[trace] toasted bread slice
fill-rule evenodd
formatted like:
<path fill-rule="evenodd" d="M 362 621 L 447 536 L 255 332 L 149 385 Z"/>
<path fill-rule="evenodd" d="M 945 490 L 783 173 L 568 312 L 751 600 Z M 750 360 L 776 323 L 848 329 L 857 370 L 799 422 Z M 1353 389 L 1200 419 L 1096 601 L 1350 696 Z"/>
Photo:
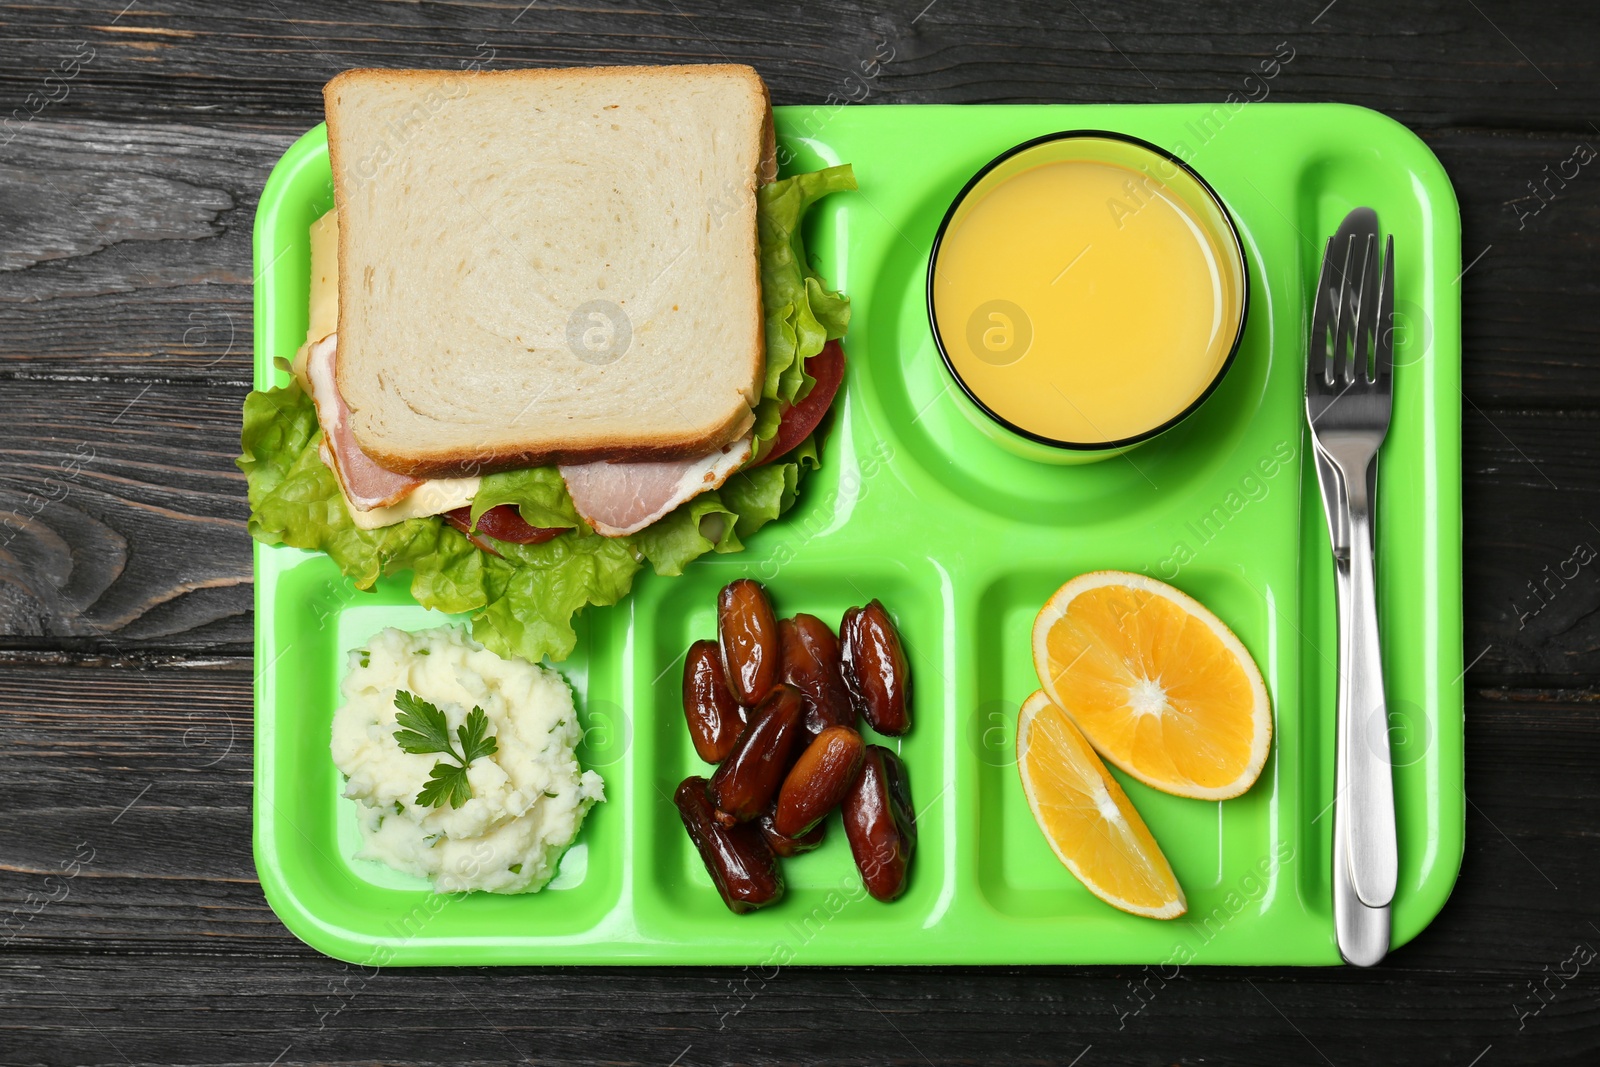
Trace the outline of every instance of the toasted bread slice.
<path fill-rule="evenodd" d="M 324 91 L 339 225 L 338 385 L 360 448 L 386 468 L 418 476 L 461 475 L 552 463 L 685 458 L 704 455 L 742 436 L 751 425 L 765 370 L 754 189 L 772 163 L 770 107 L 764 83 L 749 66 L 710 65 L 485 72 L 351 70 L 331 80 Z"/>

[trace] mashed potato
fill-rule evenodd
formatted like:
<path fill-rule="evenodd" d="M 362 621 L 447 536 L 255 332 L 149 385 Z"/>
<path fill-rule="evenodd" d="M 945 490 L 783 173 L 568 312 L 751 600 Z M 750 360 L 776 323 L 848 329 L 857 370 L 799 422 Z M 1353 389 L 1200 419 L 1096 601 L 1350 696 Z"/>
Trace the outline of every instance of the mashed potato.
<path fill-rule="evenodd" d="M 364 847 L 357 855 L 430 880 L 437 892 L 480 890 L 498 893 L 537 892 L 554 876 L 561 853 L 572 843 L 590 806 L 604 798 L 600 775 L 580 768 L 574 752 L 582 736 L 568 684 L 554 671 L 487 651 L 459 628 L 443 627 L 414 633 L 389 628 L 373 636 L 364 648 L 351 651 L 342 690 L 345 701 L 333 718 L 332 756 L 347 782 L 344 795 L 358 802 Z M 438 706 L 453 736 L 474 706 L 483 708 L 499 751 L 473 760 L 467 773 L 472 795 L 461 807 L 418 807 L 415 800 L 442 754 L 409 754 L 395 740 L 398 689 Z"/>

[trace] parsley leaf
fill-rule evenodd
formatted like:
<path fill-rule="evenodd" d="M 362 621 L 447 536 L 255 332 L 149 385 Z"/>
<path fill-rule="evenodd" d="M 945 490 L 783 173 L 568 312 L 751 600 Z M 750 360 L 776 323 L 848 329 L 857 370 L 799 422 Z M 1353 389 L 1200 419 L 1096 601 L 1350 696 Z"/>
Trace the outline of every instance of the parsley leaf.
<path fill-rule="evenodd" d="M 415 799 L 417 805 L 433 808 L 447 802 L 451 808 L 459 808 L 473 795 L 466 771 L 474 759 L 495 754 L 498 750 L 496 738 L 487 735 L 487 716 L 481 707 L 474 707 L 457 731 L 462 752 L 455 751 L 445 714 L 434 705 L 403 690 L 397 690 L 394 703 L 399 710 L 394 738 L 403 751 L 413 754 L 441 753 L 451 758 L 455 763 L 436 762 L 429 775 L 429 779 Z"/>
<path fill-rule="evenodd" d="M 477 758 L 495 754 L 498 750 L 496 738 L 485 735 L 488 727 L 486 714 L 481 707 L 474 706 L 465 723 L 457 728 L 458 736 L 461 741 L 465 764 L 469 764 Z"/>
<path fill-rule="evenodd" d="M 430 771 L 429 779 L 417 796 L 416 803 L 426 807 L 442 806 L 447 800 L 451 808 L 460 808 L 472 794 L 465 766 L 450 764 L 440 761 Z"/>
<path fill-rule="evenodd" d="M 434 705 L 403 690 L 398 690 L 394 702 L 399 711 L 396 721 L 400 728 L 394 735 L 402 750 L 414 754 L 438 752 L 454 755 L 448 723 L 443 713 Z"/>

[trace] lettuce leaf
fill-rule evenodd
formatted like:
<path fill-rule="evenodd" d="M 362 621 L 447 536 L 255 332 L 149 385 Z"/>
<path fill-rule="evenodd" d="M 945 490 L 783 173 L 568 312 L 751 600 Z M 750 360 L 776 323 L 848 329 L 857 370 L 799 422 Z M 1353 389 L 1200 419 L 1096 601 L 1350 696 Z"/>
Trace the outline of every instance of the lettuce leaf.
<path fill-rule="evenodd" d="M 366 532 L 355 527 L 332 474 L 319 455 L 320 434 L 311 401 L 295 383 L 285 388 L 253 393 L 246 397 L 241 455 L 236 462 L 246 473 L 251 507 L 249 532 L 261 542 L 326 552 L 360 589 L 369 589 L 382 574 L 394 572 L 438 551 L 442 519 L 416 519 Z"/>
<path fill-rule="evenodd" d="M 260 542 L 326 552 L 359 589 L 370 589 L 381 576 L 411 570 L 411 593 L 422 607 L 472 615 L 474 637 L 497 654 L 558 661 L 570 654 L 577 641 L 571 618 L 586 605 L 612 605 L 626 595 L 646 562 L 661 576 L 675 576 L 703 553 L 741 551 L 745 540 L 793 505 L 802 473 L 820 465 L 815 441 L 810 437 L 782 460 L 736 473 L 718 490 L 701 494 L 648 528 L 626 538 L 601 538 L 581 520 L 555 467 L 532 468 L 486 476 L 471 508 L 473 522 L 492 506 L 512 503 L 530 525 L 571 531 L 540 545 L 496 544 L 500 557 L 484 552 L 438 516 L 414 519 L 372 531 L 355 526 L 337 483 L 318 452 L 321 438 L 313 403 L 297 383 L 249 394 L 245 402 L 239 468 L 246 474 L 251 512 L 248 531 Z M 828 340 L 842 336 L 849 320 L 848 298 L 829 290 L 805 262 L 799 223 L 810 203 L 830 192 L 856 188 L 851 169 L 847 165 L 787 179 L 758 190 L 758 215 L 768 368 L 756 414 L 756 450 L 776 433 L 782 411 L 813 385 L 802 364 Z"/>
<path fill-rule="evenodd" d="M 484 512 L 500 504 L 516 504 L 523 520 L 532 526 L 543 528 L 575 528 L 583 524 L 556 468 L 548 466 L 492 474 L 484 477 L 472 502 L 470 520 L 474 525 Z"/>
<path fill-rule="evenodd" d="M 574 648 L 576 637 L 570 619 L 587 604 L 611 605 L 626 595 L 641 565 L 627 539 L 604 538 L 584 528 L 539 545 L 496 544 L 504 559 L 487 558 L 489 569 L 505 576 L 502 594 L 489 600 L 483 613 L 474 619 L 473 636 L 497 654 L 519 656 L 534 661 L 547 654 L 552 660 L 563 660 Z"/>
<path fill-rule="evenodd" d="M 674 576 L 705 552 L 740 552 L 744 540 L 792 505 L 803 461 L 777 462 L 733 475 L 720 490 L 703 493 L 641 532 L 625 538 L 602 538 L 576 518 L 571 531 L 541 545 L 496 544 L 500 558 L 481 551 L 463 534 L 437 517 L 413 519 L 371 531 L 355 527 L 332 473 L 321 459 L 313 404 L 296 383 L 285 387 L 251 394 L 246 401 L 240 468 L 246 472 L 251 506 L 250 532 L 261 542 L 326 552 L 359 589 L 370 589 L 381 576 L 411 569 L 411 594 L 423 607 L 473 615 L 473 636 L 497 654 L 561 660 L 572 652 L 576 639 L 571 617 L 586 605 L 611 605 L 627 594 L 638 571 L 648 562 L 659 575 Z M 573 508 L 565 489 L 550 506 L 557 513 Z M 515 484 L 537 486 L 536 496 L 549 488 L 546 479 L 522 479 Z M 534 524 L 556 525 L 540 517 Z"/>
<path fill-rule="evenodd" d="M 849 164 L 779 180 L 757 190 L 757 214 L 766 350 L 766 373 L 762 400 L 756 409 L 755 454 L 760 455 L 762 444 L 776 433 L 783 408 L 804 397 L 814 383 L 804 370 L 804 361 L 821 350 L 826 341 L 843 337 L 850 317 L 849 298 L 828 289 L 806 262 L 799 225 L 810 205 L 830 192 L 854 190 L 857 184 Z"/>

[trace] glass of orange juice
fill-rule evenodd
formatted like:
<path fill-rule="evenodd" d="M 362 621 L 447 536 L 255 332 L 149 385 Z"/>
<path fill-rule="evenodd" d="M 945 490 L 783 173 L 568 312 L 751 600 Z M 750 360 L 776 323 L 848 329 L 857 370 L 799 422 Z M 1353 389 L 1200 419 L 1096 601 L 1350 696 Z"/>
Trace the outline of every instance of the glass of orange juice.
<path fill-rule="evenodd" d="M 1125 135 L 1101 131 L 1071 131 L 1038 138 L 1011 149 L 981 169 L 954 200 L 938 231 L 930 259 L 926 298 L 935 341 L 961 392 L 963 409 L 977 426 L 1015 453 L 1053 463 L 1086 462 L 1118 454 L 1166 431 L 1195 410 L 1216 388 L 1231 364 L 1243 332 L 1248 303 L 1248 279 L 1239 233 L 1217 195 L 1192 169 L 1158 147 Z"/>

